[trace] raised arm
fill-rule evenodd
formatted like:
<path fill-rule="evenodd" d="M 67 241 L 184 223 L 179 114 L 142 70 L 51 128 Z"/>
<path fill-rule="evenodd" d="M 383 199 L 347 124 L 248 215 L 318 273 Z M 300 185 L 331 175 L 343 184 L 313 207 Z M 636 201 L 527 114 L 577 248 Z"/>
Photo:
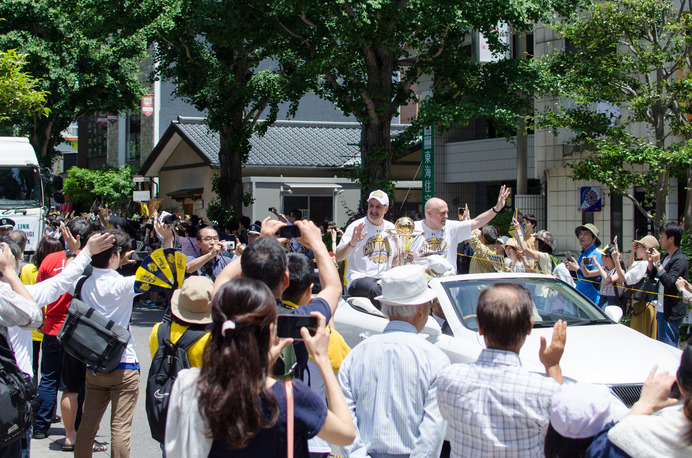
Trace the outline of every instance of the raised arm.
<path fill-rule="evenodd" d="M 559 363 L 563 354 L 566 341 L 566 329 L 567 323 L 560 320 L 555 324 L 553 330 L 551 345 L 547 347 L 547 342 L 545 337 L 541 336 L 540 341 L 539 358 L 546 370 L 546 376 L 553 378 L 558 384 L 563 384 L 563 379 Z"/>
<path fill-rule="evenodd" d="M 312 221 L 296 221 L 295 225 L 299 227 L 302 235 L 296 241 L 312 250 L 315 257 L 322 289 L 318 295 L 328 303 L 333 317 L 338 305 L 339 299 L 342 293 L 342 287 L 338 272 L 322 239 L 320 230 Z"/>
<path fill-rule="evenodd" d="M 364 239 L 367 235 L 367 231 L 364 231 L 365 225 L 364 222 L 357 225 L 349 225 L 346 230 L 338 246 L 334 252 L 334 255 L 337 262 L 341 262 L 347 258 L 358 243 Z"/>
<path fill-rule="evenodd" d="M 17 275 L 15 258 L 12 254 L 8 245 L 4 242 L 0 244 L 2 248 L 0 252 L 0 271 L 3 275 L 2 280 L 10 286 L 11 290 L 6 290 L 6 286 L 0 295 L 0 325 L 8 327 L 14 326 L 18 326 L 24 329 L 36 329 L 41 325 L 43 318 L 41 310 L 37 305 Z"/>
<path fill-rule="evenodd" d="M 503 184 L 499 193 L 497 202 L 495 206 L 481 214 L 472 220 L 472 229 L 479 229 L 483 226 L 488 223 L 504 208 L 506 201 L 512 191 Z"/>
<path fill-rule="evenodd" d="M 512 219 L 512 224 L 516 232 L 520 247 L 528 257 L 533 258 L 531 259 L 539 260 L 540 256 L 540 252 L 534 249 L 534 247 L 530 247 L 525 243 L 523 229 L 522 231 L 521 225 L 516 219 Z"/>

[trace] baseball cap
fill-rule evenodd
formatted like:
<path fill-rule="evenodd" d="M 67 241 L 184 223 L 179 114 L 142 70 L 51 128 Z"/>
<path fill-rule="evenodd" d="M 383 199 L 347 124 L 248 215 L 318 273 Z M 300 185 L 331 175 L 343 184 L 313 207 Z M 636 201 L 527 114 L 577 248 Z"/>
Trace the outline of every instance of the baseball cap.
<path fill-rule="evenodd" d="M 381 190 L 376 190 L 371 192 L 368 198 L 368 202 L 372 199 L 374 199 L 378 201 L 381 205 L 388 206 L 389 204 L 389 199 L 388 194 Z"/>

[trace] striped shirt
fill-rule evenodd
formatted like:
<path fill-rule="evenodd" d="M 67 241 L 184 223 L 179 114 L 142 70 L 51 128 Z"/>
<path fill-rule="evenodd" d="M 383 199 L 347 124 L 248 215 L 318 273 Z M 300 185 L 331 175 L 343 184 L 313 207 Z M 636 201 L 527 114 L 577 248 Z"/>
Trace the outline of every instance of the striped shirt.
<path fill-rule="evenodd" d="M 441 414 L 449 422 L 452 457 L 498 457 L 543 456 L 544 440 L 549 421 L 548 411 L 553 394 L 560 387 L 553 379 L 523 369 L 518 355 L 513 352 L 484 348 L 475 364 L 455 364 L 441 372 L 438 382 L 438 401 Z"/>
<path fill-rule="evenodd" d="M 446 425 L 437 407 L 436 389 L 438 372 L 450 364 L 449 358 L 439 349 L 423 338 L 418 336 L 414 325 L 403 321 L 395 320 L 389 322 L 382 334 L 372 336 L 357 346 L 346 356 L 339 372 L 339 381 L 356 426 L 356 438 L 353 444 L 343 449 L 348 457 L 403 455 L 414 457 L 439 456 L 446 429 Z"/>

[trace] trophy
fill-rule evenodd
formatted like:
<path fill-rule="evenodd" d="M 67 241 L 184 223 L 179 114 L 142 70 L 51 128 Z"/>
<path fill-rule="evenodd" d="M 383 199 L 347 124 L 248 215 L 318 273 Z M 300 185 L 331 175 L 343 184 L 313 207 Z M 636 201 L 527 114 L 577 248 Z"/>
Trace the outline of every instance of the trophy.
<path fill-rule="evenodd" d="M 408 252 L 413 241 L 416 238 L 423 235 L 423 231 L 415 231 L 414 221 L 408 217 L 400 217 L 395 223 L 395 229 L 390 229 L 386 232 L 394 239 L 399 257 L 399 266 L 407 264 L 407 256 L 401 256 L 404 251 Z"/>

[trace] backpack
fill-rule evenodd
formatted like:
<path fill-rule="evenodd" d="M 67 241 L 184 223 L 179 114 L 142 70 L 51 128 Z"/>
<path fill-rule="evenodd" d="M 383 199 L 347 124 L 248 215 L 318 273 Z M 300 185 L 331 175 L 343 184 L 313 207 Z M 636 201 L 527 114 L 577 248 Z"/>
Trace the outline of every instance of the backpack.
<path fill-rule="evenodd" d="M 26 436 L 27 431 L 32 423 L 32 404 L 37 400 L 36 389 L 30 376 L 19 369 L 13 352 L 5 335 L 0 334 L 0 449 L 5 447 Z"/>
<path fill-rule="evenodd" d="M 80 300 L 81 289 L 88 276 L 80 279 L 76 286 L 74 296 L 67 310 L 67 316 L 57 336 L 57 340 L 61 344 L 65 351 L 80 361 L 100 372 L 110 372 L 116 369 L 120 363 L 122 355 L 130 339 L 129 331 L 106 317 Z"/>
<path fill-rule="evenodd" d="M 187 350 L 209 331 L 202 329 L 187 329 L 175 344 L 170 341 L 171 326 L 169 322 L 159 324 L 157 332 L 158 348 L 152 360 L 147 381 L 145 406 L 152 437 L 159 442 L 164 443 L 166 420 L 170 394 L 179 371 L 191 367 L 187 354 Z"/>

